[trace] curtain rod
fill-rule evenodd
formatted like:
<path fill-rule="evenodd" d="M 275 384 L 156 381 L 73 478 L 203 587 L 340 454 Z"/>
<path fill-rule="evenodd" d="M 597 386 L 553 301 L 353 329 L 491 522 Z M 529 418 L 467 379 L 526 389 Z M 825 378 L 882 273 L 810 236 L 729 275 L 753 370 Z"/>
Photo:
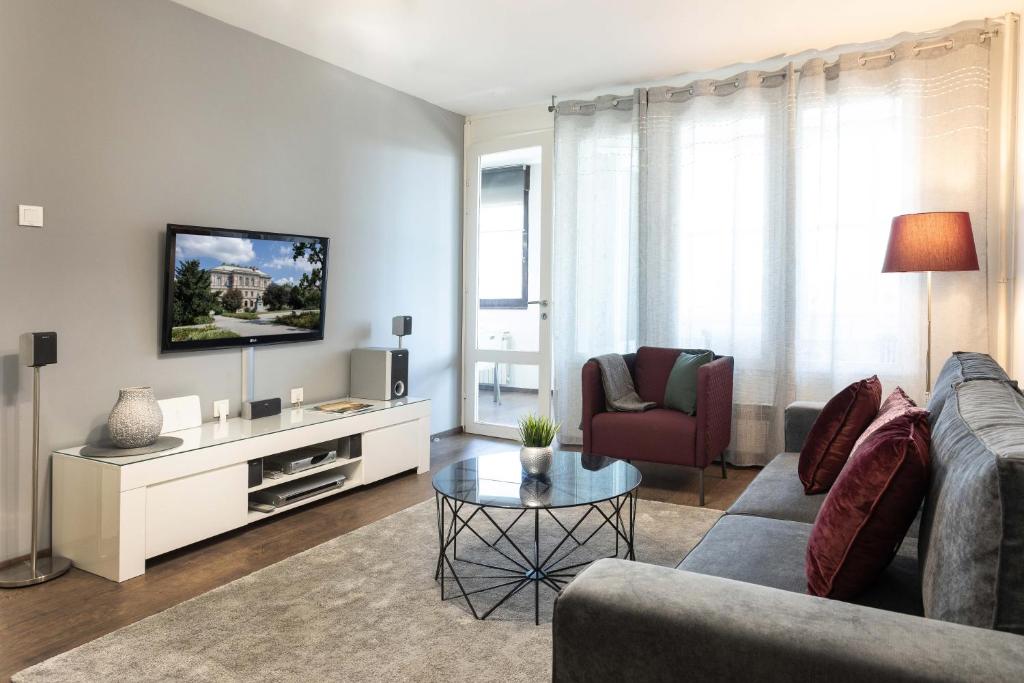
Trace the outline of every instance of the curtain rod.
<path fill-rule="evenodd" d="M 924 39 L 912 48 L 915 55 L 923 51 L 944 47 L 951 50 L 955 43 L 951 37 L 935 43 L 927 44 L 930 39 Z M 881 53 L 872 55 L 865 53 L 859 58 L 859 62 L 863 67 L 870 61 L 881 59 L 895 60 L 896 52 L 893 48 Z M 999 35 L 999 27 L 995 27 L 980 32 L 978 38 L 980 44 Z M 716 90 L 720 87 L 730 86 L 739 88 L 740 80 L 734 77 L 712 84 L 712 90 Z M 786 68 L 761 75 L 761 82 L 764 83 L 768 78 L 786 78 Z M 669 99 L 677 92 L 686 92 L 692 97 L 694 93 L 694 86 L 690 86 L 673 89 L 669 89 L 668 94 Z M 611 100 L 612 106 L 617 106 L 619 102 L 633 99 L 634 95 L 615 98 Z M 556 97 L 551 95 L 551 105 L 546 108 L 551 114 L 557 110 Z M 839 64 L 839 59 L 825 63 L 824 68 L 831 68 Z M 991 21 L 1005 25 L 1005 19 L 1001 17 Z M 581 106 L 597 106 L 594 102 L 581 103 Z M 795 73 L 801 73 L 801 68 L 794 68 Z"/>
<path fill-rule="evenodd" d="M 914 46 L 913 51 L 915 55 L 923 51 L 943 47 L 950 50 L 954 45 L 954 40 L 951 38 L 940 42 L 928 45 L 920 44 Z M 864 65 L 869 61 L 885 58 L 894 60 L 896 56 L 896 52 L 893 48 L 888 51 L 874 55 L 862 55 L 859 60 L 860 64 Z M 984 31 L 979 34 L 979 43 L 998 35 L 998 29 L 993 29 L 988 31 Z M 838 62 L 832 62 L 832 66 Z"/>

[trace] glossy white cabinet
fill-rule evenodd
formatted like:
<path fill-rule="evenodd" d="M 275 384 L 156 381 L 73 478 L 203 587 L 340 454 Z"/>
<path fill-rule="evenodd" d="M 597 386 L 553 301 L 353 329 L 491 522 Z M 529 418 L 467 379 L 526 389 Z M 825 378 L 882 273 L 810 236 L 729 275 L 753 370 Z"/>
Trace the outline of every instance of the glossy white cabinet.
<path fill-rule="evenodd" d="M 306 408 L 287 410 L 280 415 L 251 421 L 236 418 L 224 424 L 214 422 L 172 434 L 183 439 L 184 444 L 167 452 L 126 458 L 94 458 L 82 456 L 80 447 L 59 450 L 53 454 L 53 542 L 55 552 L 72 560 L 77 567 L 115 581 L 123 581 L 144 573 L 147 559 L 271 516 L 248 510 L 248 461 L 293 449 L 348 438 L 360 445 L 359 456 L 324 468 L 343 467 L 347 478 L 344 488 L 291 504 L 289 509 L 409 470 L 428 472 L 430 452 L 430 401 L 415 399 L 388 402 L 359 400 L 374 407 L 366 412 L 342 416 Z"/>

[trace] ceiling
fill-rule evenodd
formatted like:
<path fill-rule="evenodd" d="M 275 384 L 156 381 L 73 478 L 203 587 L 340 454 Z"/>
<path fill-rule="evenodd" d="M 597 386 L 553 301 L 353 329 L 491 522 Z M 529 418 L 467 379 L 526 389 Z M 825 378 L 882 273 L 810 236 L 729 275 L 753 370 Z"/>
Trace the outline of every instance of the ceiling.
<path fill-rule="evenodd" d="M 471 115 L 546 102 L 553 93 L 559 97 L 662 80 L 678 74 L 706 71 L 736 63 L 757 61 L 780 54 L 885 38 L 897 33 L 925 31 L 1024 8 L 1022 0 L 656 0 L 174 0 L 180 4 L 456 112 Z"/>

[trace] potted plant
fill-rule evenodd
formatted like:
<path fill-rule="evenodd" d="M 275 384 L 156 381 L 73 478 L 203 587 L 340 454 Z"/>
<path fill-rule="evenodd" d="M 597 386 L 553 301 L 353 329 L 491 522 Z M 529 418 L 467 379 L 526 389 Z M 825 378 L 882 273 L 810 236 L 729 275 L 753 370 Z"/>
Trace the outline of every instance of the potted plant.
<path fill-rule="evenodd" d="M 549 418 L 531 414 L 519 418 L 519 432 L 521 444 L 520 457 L 523 470 L 528 476 L 534 477 L 546 474 L 551 466 L 553 449 L 552 443 L 560 427 L 560 423 L 555 423 Z"/>

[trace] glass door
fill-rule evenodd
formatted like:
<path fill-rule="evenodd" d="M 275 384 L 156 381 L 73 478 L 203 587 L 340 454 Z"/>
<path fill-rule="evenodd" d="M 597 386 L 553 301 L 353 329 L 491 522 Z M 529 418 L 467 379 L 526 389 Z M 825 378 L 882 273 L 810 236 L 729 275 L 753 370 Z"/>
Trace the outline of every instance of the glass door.
<path fill-rule="evenodd" d="M 552 380 L 550 325 L 551 167 L 552 136 L 551 132 L 517 136 L 498 142 L 482 143 L 472 148 L 467 156 L 466 221 L 464 253 L 464 359 L 463 424 L 466 432 L 515 439 L 518 419 L 525 414 L 550 415 Z"/>

